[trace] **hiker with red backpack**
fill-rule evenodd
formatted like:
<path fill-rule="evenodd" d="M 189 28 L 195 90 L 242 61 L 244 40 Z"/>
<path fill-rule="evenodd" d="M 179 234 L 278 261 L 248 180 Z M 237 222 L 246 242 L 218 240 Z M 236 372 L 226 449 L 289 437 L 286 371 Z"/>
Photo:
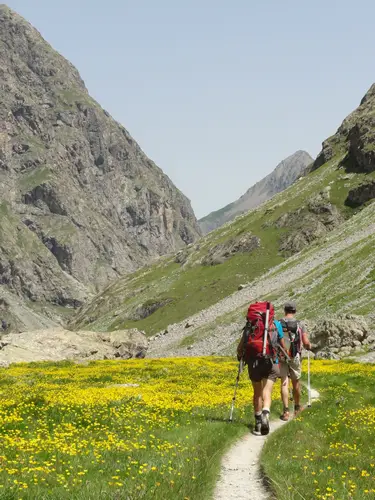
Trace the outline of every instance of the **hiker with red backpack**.
<path fill-rule="evenodd" d="M 237 357 L 239 361 L 243 360 L 248 366 L 249 377 L 252 383 L 254 392 L 253 399 L 255 422 L 253 434 L 258 435 L 267 435 L 270 429 L 269 420 L 273 387 L 274 383 L 280 375 L 279 373 L 278 360 L 280 347 L 285 350 L 285 346 L 283 338 L 283 332 L 280 323 L 274 319 L 274 306 L 269 302 L 257 302 L 249 306 L 246 325 L 243 330 L 243 335 L 237 349 Z"/>
<path fill-rule="evenodd" d="M 289 377 L 291 379 L 293 387 L 294 411 L 294 416 L 298 415 L 301 410 L 300 400 L 301 398 L 301 385 L 300 381 L 302 368 L 301 364 L 302 350 L 302 346 L 311 351 L 311 346 L 304 323 L 296 319 L 295 316 L 297 310 L 295 301 L 289 301 L 284 306 L 284 318 L 280 320 L 283 331 L 287 354 L 289 358 L 288 360 L 282 353 L 280 361 L 281 393 L 284 408 L 283 413 L 280 418 L 284 421 L 289 421 L 290 413 L 288 402 Z"/>

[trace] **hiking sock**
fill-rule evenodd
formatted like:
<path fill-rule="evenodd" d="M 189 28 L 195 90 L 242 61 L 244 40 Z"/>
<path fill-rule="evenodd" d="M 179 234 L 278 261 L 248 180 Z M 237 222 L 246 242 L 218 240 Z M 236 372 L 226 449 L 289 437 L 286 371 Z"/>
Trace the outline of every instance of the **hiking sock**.
<path fill-rule="evenodd" d="M 259 436 L 261 435 L 261 424 L 262 414 L 261 412 L 257 412 L 254 414 L 255 418 L 255 423 L 253 431 L 253 434 Z"/>
<path fill-rule="evenodd" d="M 270 412 L 268 408 L 264 408 L 262 412 L 261 419 L 261 434 L 263 435 L 267 435 L 269 432 L 270 428 L 269 424 L 269 420 Z"/>
<path fill-rule="evenodd" d="M 284 421 L 288 421 L 290 416 L 290 412 L 289 407 L 285 407 L 284 405 L 283 412 L 280 417 L 281 420 Z"/>

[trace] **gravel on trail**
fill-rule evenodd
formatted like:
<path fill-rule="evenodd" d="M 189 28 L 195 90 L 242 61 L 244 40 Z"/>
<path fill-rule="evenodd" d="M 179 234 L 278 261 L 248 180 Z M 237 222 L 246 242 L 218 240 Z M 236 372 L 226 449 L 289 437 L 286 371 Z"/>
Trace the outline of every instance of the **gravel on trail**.
<path fill-rule="evenodd" d="M 269 494 L 264 486 L 263 479 L 260 472 L 259 465 L 259 458 L 267 436 L 256 436 L 249 433 L 235 444 L 224 457 L 221 468 L 220 478 L 217 484 L 213 498 L 215 500 L 265 500 L 269 499 Z M 280 420 L 271 422 L 271 433 L 275 431 L 285 423 Z"/>

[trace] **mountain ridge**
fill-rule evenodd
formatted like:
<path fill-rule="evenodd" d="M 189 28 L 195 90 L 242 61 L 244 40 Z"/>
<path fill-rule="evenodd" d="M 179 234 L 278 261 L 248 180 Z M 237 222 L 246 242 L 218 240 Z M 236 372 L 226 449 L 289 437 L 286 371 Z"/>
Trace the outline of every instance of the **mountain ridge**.
<path fill-rule="evenodd" d="M 308 167 L 315 160 L 305 151 L 299 150 L 280 162 L 273 171 L 249 188 L 240 198 L 220 209 L 212 212 L 198 221 L 202 232 L 206 234 L 234 218 L 266 201 L 279 192 L 285 189 L 299 178 L 300 176 L 305 174 Z"/>

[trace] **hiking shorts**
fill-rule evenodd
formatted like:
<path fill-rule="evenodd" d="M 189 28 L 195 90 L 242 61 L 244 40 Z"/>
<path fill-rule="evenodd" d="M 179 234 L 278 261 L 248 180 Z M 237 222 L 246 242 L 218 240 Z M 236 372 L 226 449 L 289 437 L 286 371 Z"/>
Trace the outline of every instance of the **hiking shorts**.
<path fill-rule="evenodd" d="M 249 360 L 248 365 L 249 377 L 252 382 L 261 382 L 264 378 L 275 382 L 280 375 L 278 365 L 274 363 L 269 359 L 257 359 L 255 360 Z"/>
<path fill-rule="evenodd" d="M 283 361 L 280 363 L 280 374 L 281 378 L 289 377 L 293 380 L 296 381 L 300 379 L 301 377 L 302 370 L 301 363 L 301 359 L 299 355 L 298 356 L 294 358 L 288 363 L 287 363 Z"/>

